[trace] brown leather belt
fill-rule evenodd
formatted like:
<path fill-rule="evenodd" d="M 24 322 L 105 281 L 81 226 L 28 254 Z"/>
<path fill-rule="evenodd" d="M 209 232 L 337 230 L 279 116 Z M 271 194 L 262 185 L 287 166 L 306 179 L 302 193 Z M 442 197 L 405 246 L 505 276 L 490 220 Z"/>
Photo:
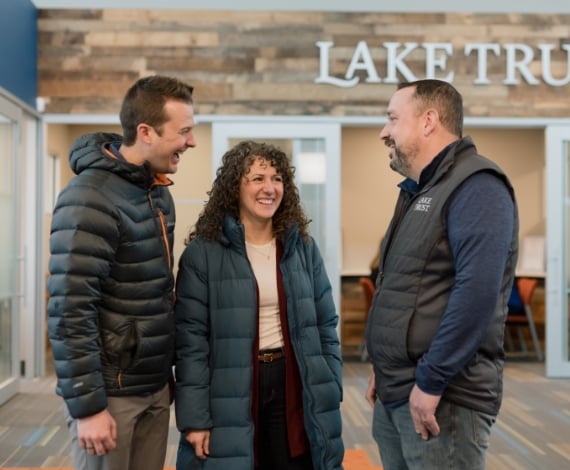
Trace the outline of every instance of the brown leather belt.
<path fill-rule="evenodd" d="M 281 348 L 277 349 L 269 350 L 260 350 L 258 356 L 259 362 L 266 363 L 270 363 L 276 360 L 283 358 L 285 355 L 284 350 Z"/>

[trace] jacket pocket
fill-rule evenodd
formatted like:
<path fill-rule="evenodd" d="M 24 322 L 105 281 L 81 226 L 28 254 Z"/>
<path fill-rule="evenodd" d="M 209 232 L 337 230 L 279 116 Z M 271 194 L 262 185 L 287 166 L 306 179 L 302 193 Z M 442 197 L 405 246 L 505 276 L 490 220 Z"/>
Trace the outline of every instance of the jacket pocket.
<path fill-rule="evenodd" d="M 124 335 L 122 339 L 121 346 L 119 352 L 120 355 L 118 364 L 120 369 L 124 371 L 132 364 L 134 359 L 136 355 L 138 342 L 136 326 L 134 321 L 127 324 L 127 330 Z"/>
<path fill-rule="evenodd" d="M 111 331 L 107 329 L 102 336 L 102 351 L 107 360 L 110 365 L 116 367 L 121 370 L 125 370 L 132 364 L 137 353 L 138 345 L 138 338 L 135 320 L 131 320 L 120 325 L 118 329 Z"/>

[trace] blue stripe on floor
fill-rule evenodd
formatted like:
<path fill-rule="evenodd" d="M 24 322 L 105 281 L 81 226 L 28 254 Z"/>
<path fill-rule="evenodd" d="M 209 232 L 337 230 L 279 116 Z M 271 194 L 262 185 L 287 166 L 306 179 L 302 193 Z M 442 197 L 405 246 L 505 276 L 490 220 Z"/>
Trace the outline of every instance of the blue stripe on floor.
<path fill-rule="evenodd" d="M 37 442 L 42 436 L 45 432 L 46 428 L 45 426 L 40 426 L 33 432 L 32 433 L 23 443 L 24 446 L 34 446 Z"/>

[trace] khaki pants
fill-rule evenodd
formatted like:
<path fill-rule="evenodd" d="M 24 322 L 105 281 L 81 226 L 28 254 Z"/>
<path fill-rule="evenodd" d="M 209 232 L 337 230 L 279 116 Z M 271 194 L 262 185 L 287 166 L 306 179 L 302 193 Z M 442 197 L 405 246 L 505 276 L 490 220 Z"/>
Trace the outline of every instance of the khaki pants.
<path fill-rule="evenodd" d="M 163 470 L 169 429 L 170 408 L 169 389 L 168 385 L 159 391 L 147 396 L 108 397 L 108 411 L 116 421 L 117 427 L 117 447 L 107 455 L 102 457 L 89 455 L 85 450 L 80 448 L 77 436 L 77 421 L 69 415 L 68 408 L 64 405 L 64 412 L 66 423 L 70 431 L 72 440 L 71 446 L 73 466 L 75 470 Z"/>

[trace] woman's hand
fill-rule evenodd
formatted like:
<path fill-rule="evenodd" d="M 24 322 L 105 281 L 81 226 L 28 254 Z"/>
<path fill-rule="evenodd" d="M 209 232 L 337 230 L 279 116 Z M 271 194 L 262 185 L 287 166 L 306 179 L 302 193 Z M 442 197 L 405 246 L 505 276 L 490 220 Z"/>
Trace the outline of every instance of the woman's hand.
<path fill-rule="evenodd" d="M 195 451 L 196 456 L 200 459 L 204 460 L 209 456 L 209 452 L 210 430 L 192 430 L 187 432 L 185 437 L 187 442 L 191 444 Z"/>

